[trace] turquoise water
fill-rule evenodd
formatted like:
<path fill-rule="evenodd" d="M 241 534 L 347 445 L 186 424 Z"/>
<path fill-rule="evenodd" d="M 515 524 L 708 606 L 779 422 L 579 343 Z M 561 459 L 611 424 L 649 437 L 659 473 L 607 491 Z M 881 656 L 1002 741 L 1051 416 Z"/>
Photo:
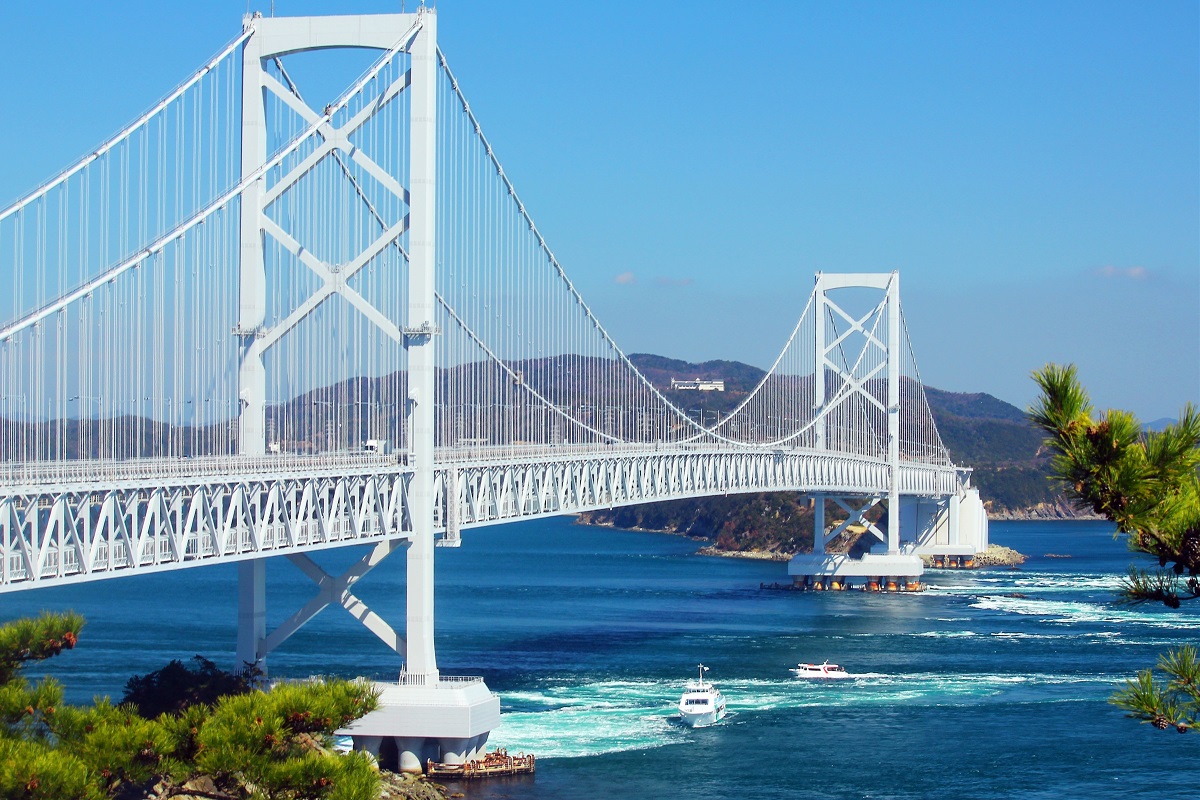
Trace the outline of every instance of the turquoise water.
<path fill-rule="evenodd" d="M 771 798 L 1081 798 L 1190 796 L 1200 773 L 1200 736 L 1159 733 L 1128 719 L 1105 701 L 1122 680 L 1152 663 L 1162 649 L 1200 639 L 1200 613 L 1149 606 L 1122 609 L 1111 602 L 1132 557 L 1107 525 L 1092 523 L 992 523 L 992 540 L 1033 556 L 1022 569 L 931 573 L 928 592 L 908 596 L 762 591 L 758 583 L 786 580 L 785 564 L 696 556 L 696 544 L 677 537 L 585 527 L 560 519 L 466 532 L 462 549 L 437 551 L 438 660 L 445 674 L 482 674 L 503 700 L 503 723 L 491 743 L 539 755 L 537 775 L 465 787 L 469 798 L 740 797 Z M 4 619 L 44 608 L 74 607 L 90 619 L 78 649 L 48 664 L 78 702 L 103 693 L 118 696 L 127 677 L 197 653 L 226 663 L 235 639 L 235 570 L 212 567 L 13 595 L 0 599 Z M 272 675 L 383 674 L 398 670 L 399 660 L 345 614 L 331 608 L 270 657 Z M 693 731 L 674 722 L 671 708 L 695 664 L 703 661 L 729 701 L 730 714 L 717 726 Z M 403 622 L 403 559 L 397 556 L 362 580 L 355 592 L 395 625 Z M 279 621 L 309 598 L 308 581 L 282 559 L 268 568 L 272 620 Z M 787 670 L 797 662 L 828 659 L 846 666 L 855 679 L 825 684 L 794 680 Z M 324 562 L 330 571 L 353 560 L 351 553 L 331 553 Z"/>

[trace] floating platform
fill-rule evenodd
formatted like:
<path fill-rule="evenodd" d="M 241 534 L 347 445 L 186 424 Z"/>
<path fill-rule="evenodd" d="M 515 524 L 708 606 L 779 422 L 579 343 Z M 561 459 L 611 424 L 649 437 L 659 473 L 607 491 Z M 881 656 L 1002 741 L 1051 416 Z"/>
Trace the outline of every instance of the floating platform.
<path fill-rule="evenodd" d="M 500 748 L 485 754 L 482 759 L 469 760 L 460 764 L 435 762 L 431 759 L 427 762 L 425 773 L 428 777 L 447 779 L 463 779 L 468 780 L 492 777 L 535 773 L 535 755 L 522 753 L 514 756 L 508 754 L 506 749 Z"/>

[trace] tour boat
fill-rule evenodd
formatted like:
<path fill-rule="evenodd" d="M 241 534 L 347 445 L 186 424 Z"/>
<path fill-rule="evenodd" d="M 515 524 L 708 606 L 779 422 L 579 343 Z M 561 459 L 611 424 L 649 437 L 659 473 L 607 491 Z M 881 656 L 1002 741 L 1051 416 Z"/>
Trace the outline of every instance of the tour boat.
<path fill-rule="evenodd" d="M 726 700 L 719 690 L 709 682 L 704 681 L 704 674 L 709 668 L 701 664 L 698 667 L 698 679 L 686 681 L 683 694 L 678 704 L 678 708 L 682 722 L 691 727 L 701 727 L 710 725 L 722 719 L 726 713 Z"/>
<path fill-rule="evenodd" d="M 850 677 L 845 669 L 836 664 L 826 661 L 821 664 L 801 663 L 796 668 L 790 669 L 797 678 L 841 679 Z"/>

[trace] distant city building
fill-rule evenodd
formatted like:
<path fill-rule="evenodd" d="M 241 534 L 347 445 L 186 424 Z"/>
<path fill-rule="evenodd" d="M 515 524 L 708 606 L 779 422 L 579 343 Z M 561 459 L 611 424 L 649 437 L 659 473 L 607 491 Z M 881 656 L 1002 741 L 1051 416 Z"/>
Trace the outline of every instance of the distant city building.
<path fill-rule="evenodd" d="M 725 392 L 725 380 L 694 379 L 690 380 L 677 380 L 672 377 L 671 384 L 671 390 L 678 390 L 718 391 Z"/>

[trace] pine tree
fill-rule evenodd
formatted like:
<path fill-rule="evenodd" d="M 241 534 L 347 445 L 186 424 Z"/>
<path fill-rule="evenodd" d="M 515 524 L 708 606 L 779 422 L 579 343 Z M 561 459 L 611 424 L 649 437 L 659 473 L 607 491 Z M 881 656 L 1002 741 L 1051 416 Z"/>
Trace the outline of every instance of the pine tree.
<path fill-rule="evenodd" d="M 1131 550 L 1157 558 L 1158 569 L 1131 568 L 1122 588 L 1123 603 L 1160 602 L 1177 609 L 1182 602 L 1200 597 L 1200 415 L 1192 404 L 1187 404 L 1178 422 L 1157 433 L 1147 431 L 1132 413 L 1113 409 L 1097 415 L 1078 379 L 1076 367 L 1050 364 L 1032 374 L 1042 393 L 1029 412 L 1032 421 L 1050 435 L 1045 444 L 1053 454 L 1052 476 L 1063 483 L 1066 496 L 1117 524 L 1117 535 L 1124 535 Z M 1161 730 L 1173 727 L 1181 733 L 1193 728 L 1200 709 L 1200 666 L 1195 648 L 1187 646 L 1160 656 L 1157 667 L 1167 676 L 1165 682 L 1155 681 L 1153 670 L 1143 670 L 1109 701 Z"/>
<path fill-rule="evenodd" d="M 98 800 L 104 796 L 86 762 L 68 749 L 55 746 L 52 737 L 53 726 L 64 712 L 62 686 L 50 677 L 32 685 L 20 672 L 25 664 L 50 658 L 74 647 L 84 624 L 81 616 L 69 612 L 61 614 L 44 613 L 34 619 L 22 619 L 0 626 L 0 797 L 27 800 Z"/>
<path fill-rule="evenodd" d="M 248 693 L 262 676 L 261 670 L 251 667 L 235 672 L 229 672 L 221 669 L 209 659 L 196 655 L 191 660 L 190 667 L 179 660 L 173 660 L 164 667 L 145 675 L 135 675 L 127 681 L 121 703 L 132 703 L 143 717 L 154 718 L 163 713 L 179 714 L 188 707 L 199 704 L 213 705 L 223 696 Z"/>
<path fill-rule="evenodd" d="M 51 657 L 74 646 L 84 623 L 79 614 L 52 614 L 0 624 L 0 797 L 16 800 L 99 800 L 162 783 L 170 790 L 202 775 L 227 796 L 260 800 L 371 800 L 379 795 L 380 776 L 369 756 L 359 753 L 340 755 L 328 748 L 332 732 L 377 707 L 377 696 L 367 684 L 336 679 L 278 685 L 269 691 L 253 690 L 218 697 L 210 704 L 193 695 L 180 705 L 173 685 L 168 710 L 151 719 L 141 715 L 133 703 L 114 705 L 104 697 L 91 706 L 67 706 L 60 683 L 48 678 L 33 685 L 19 673 L 26 663 Z M 148 707 L 156 704 L 146 680 L 130 681 L 145 693 Z M 211 679 L 202 662 L 198 675 Z"/>

